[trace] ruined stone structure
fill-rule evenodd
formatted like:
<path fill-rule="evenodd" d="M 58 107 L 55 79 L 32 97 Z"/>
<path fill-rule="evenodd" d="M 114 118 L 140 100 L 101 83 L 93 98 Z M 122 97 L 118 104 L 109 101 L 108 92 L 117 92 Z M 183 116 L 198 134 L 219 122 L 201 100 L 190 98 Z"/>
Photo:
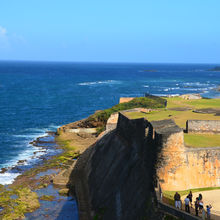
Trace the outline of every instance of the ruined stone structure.
<path fill-rule="evenodd" d="M 187 133 L 220 133 L 220 120 L 188 120 L 186 123 L 186 129 Z"/>

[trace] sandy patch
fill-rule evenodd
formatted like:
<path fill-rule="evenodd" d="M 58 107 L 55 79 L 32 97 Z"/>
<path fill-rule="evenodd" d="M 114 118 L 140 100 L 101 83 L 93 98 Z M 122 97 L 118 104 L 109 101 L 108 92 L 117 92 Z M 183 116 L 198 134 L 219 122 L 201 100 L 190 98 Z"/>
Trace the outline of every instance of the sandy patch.
<path fill-rule="evenodd" d="M 215 190 L 199 192 L 193 193 L 193 200 L 194 202 L 197 196 L 198 198 L 199 194 L 200 193 L 201 193 L 203 197 L 203 201 L 205 206 L 210 204 L 212 205 L 211 214 L 213 214 L 212 217 L 212 219 L 220 219 L 220 188 L 219 190 Z"/>

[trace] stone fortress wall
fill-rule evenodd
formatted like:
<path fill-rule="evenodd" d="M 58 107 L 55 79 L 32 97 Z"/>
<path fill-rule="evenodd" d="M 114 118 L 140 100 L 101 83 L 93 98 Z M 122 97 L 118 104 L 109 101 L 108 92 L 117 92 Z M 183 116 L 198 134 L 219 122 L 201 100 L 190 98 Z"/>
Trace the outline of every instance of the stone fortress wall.
<path fill-rule="evenodd" d="M 210 148 L 189 148 L 184 146 L 184 140 L 183 131 L 181 131 L 176 133 L 170 134 L 166 139 L 161 142 L 161 148 L 160 157 L 162 158 L 160 163 L 157 169 L 157 174 L 159 178 L 160 184 L 162 189 L 170 191 L 183 190 L 191 188 L 214 187 L 220 187 L 220 147 Z M 156 135 L 161 135 L 160 129 L 155 128 Z"/>
<path fill-rule="evenodd" d="M 153 184 L 157 176 L 162 190 L 174 191 L 195 188 L 220 186 L 220 148 L 187 148 L 184 144 L 184 139 L 183 130 L 175 124 L 173 120 L 166 120 L 149 122 L 143 118 L 139 119 L 130 119 L 119 112 L 116 129 L 110 129 L 92 146 L 87 149 L 85 153 L 80 156 L 71 175 L 72 183 L 76 193 L 79 204 L 79 211 L 80 219 L 92 219 L 96 216 L 100 216 L 104 219 L 138 219 L 145 215 L 151 216 L 151 219 L 161 219 L 153 212 L 154 188 Z M 146 204 L 150 204 L 146 209 Z"/>
<path fill-rule="evenodd" d="M 154 121 L 150 123 L 153 128 L 153 134 L 154 144 L 161 148 L 159 157 L 161 158 L 160 163 L 157 164 L 157 174 L 159 178 L 162 189 L 170 191 L 177 190 L 184 190 L 190 188 L 213 187 L 220 187 L 220 142 L 219 147 L 201 148 L 194 148 L 186 147 L 184 143 L 184 137 L 183 130 L 176 125 L 174 121 L 170 120 L 163 120 L 161 121 Z M 209 131 L 208 133 L 218 133 L 220 121 L 214 120 L 189 120 L 187 123 L 187 132 L 192 132 L 203 133 Z M 116 126 L 118 117 L 114 115 L 114 121 L 109 120 L 113 130 Z M 107 128 L 111 128 L 109 127 L 107 122 Z"/>
<path fill-rule="evenodd" d="M 80 219 L 90 220 L 95 218 L 99 219 L 110 220 L 114 219 L 127 220 L 140 219 L 144 216 L 148 216 L 153 220 L 162 219 L 154 211 L 154 200 L 156 199 L 153 184 L 153 173 L 154 155 L 150 136 L 146 137 L 146 128 L 150 125 L 144 118 L 131 120 L 119 113 L 117 128 L 108 132 L 92 146 L 89 147 L 79 158 L 71 175 L 72 182 L 72 186 L 75 190 L 78 204 Z M 148 128 L 147 131 L 152 134 L 152 128 Z"/>
<path fill-rule="evenodd" d="M 187 133 L 216 133 L 220 133 L 220 120 L 188 120 L 186 123 L 186 129 Z"/>

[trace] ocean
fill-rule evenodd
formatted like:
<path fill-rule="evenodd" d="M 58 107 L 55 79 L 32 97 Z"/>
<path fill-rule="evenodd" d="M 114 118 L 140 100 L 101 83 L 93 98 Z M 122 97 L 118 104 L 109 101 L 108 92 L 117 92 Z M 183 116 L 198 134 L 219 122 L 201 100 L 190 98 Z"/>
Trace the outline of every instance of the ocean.
<path fill-rule="evenodd" d="M 57 127 L 86 117 L 98 110 L 108 108 L 118 103 L 120 97 L 131 97 L 142 96 L 146 93 L 157 95 L 178 95 L 188 93 L 201 93 L 202 97 L 213 98 L 220 97 L 220 93 L 215 90 L 220 84 L 220 72 L 210 71 L 210 69 L 216 66 L 215 64 L 140 64 L 118 63 L 81 63 L 47 62 L 12 62 L 0 61 L 0 168 L 15 166 L 19 160 L 25 160 L 27 166 L 38 158 L 33 158 L 36 147 L 32 146 L 29 142 L 40 136 L 45 136 L 47 131 L 55 131 Z M 19 171 L 8 171 L 0 174 L 0 184 L 10 184 L 19 173 Z"/>

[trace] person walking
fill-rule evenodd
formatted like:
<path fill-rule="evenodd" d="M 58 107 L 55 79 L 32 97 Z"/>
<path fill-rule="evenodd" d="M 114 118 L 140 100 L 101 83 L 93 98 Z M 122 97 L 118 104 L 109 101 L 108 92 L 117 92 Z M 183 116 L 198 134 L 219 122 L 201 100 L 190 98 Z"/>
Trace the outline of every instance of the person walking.
<path fill-rule="evenodd" d="M 195 208 L 196 216 L 198 216 L 199 202 L 199 198 L 197 196 L 195 203 Z"/>
<path fill-rule="evenodd" d="M 211 210 L 212 206 L 210 205 L 208 205 L 206 206 L 207 210 L 207 219 L 210 220 L 211 218 Z"/>
<path fill-rule="evenodd" d="M 188 195 L 190 201 L 191 209 L 192 207 L 192 200 L 193 194 L 192 196 L 192 191 L 190 191 Z"/>
<path fill-rule="evenodd" d="M 177 191 L 174 196 L 175 206 L 177 208 L 181 209 L 181 197 L 179 193 Z"/>
<path fill-rule="evenodd" d="M 206 220 L 206 213 L 204 208 L 202 208 L 202 220 Z"/>
<path fill-rule="evenodd" d="M 190 209 L 189 205 L 190 201 L 189 196 L 187 196 L 184 201 L 185 203 L 185 211 L 189 213 L 190 213 Z"/>

